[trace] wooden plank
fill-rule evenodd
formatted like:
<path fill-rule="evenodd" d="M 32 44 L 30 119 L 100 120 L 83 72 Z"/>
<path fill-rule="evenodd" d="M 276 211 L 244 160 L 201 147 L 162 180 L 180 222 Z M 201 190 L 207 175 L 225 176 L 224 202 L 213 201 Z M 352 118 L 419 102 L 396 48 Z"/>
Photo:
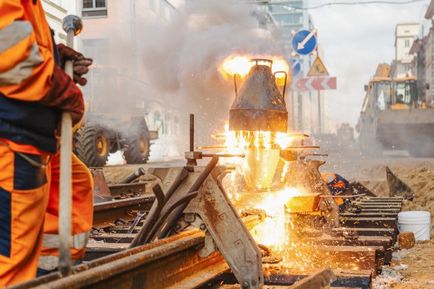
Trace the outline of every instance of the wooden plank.
<path fill-rule="evenodd" d="M 287 251 L 287 258 L 296 266 L 307 268 L 328 268 L 346 270 L 371 270 L 374 274 L 377 269 L 377 258 L 382 257 L 384 260 L 384 251 L 383 247 L 353 246 L 335 246 L 304 244 L 299 246 L 298 246 L 296 250 Z M 377 257 L 377 251 L 383 255 Z"/>
<path fill-rule="evenodd" d="M 264 288 L 287 288 L 291 285 L 300 280 L 302 280 L 314 272 L 286 267 L 279 267 L 280 270 L 270 272 L 268 267 L 264 267 L 264 281 L 265 285 Z M 333 269 L 336 279 L 332 283 L 330 288 L 350 288 L 354 289 L 358 288 L 363 289 L 370 289 L 372 275 L 370 270 L 339 270 Z M 214 279 L 208 288 L 223 288 L 225 289 L 240 288 L 240 285 L 236 284 L 236 280 L 232 273 L 227 272 Z M 317 288 L 316 286 L 311 288 Z"/>
<path fill-rule="evenodd" d="M 355 213 L 345 212 L 340 214 L 340 217 L 367 217 L 372 218 L 370 217 L 383 218 L 397 218 L 398 213 L 390 212 L 365 212 Z"/>
<path fill-rule="evenodd" d="M 395 218 L 366 218 L 351 217 L 347 218 L 340 218 L 340 222 L 343 226 L 350 227 L 356 227 L 377 228 L 390 228 L 394 229 L 397 226 Z"/>
<path fill-rule="evenodd" d="M 370 270 L 375 277 L 377 272 L 381 267 L 384 263 L 384 251 L 383 247 L 377 246 L 319 246 L 318 249 L 320 251 L 326 252 L 326 258 L 331 262 L 330 267 L 340 269 L 366 270 Z"/>
<path fill-rule="evenodd" d="M 332 246 L 369 246 L 367 247 L 375 246 L 373 247 L 379 246 L 383 248 L 384 252 L 384 263 L 389 264 L 392 258 L 393 246 L 392 237 L 374 236 L 359 236 L 355 239 L 351 239 L 343 237 L 323 236 L 318 238 L 306 239 L 306 242 L 314 244 L 318 244 Z"/>
<path fill-rule="evenodd" d="M 401 208 L 402 206 L 402 204 L 400 203 L 388 203 L 384 202 L 380 203 L 376 202 L 375 203 L 371 202 L 366 203 L 362 202 L 363 203 L 356 203 L 353 205 L 360 207 L 369 207 L 373 206 L 378 207 L 384 207 L 397 208 Z"/>
<path fill-rule="evenodd" d="M 397 235 L 397 231 L 395 229 L 391 228 L 372 228 L 348 227 L 346 228 L 342 227 L 340 228 L 333 228 L 332 231 L 337 234 L 342 234 L 346 231 L 352 231 L 356 232 L 359 236 L 380 236 L 391 237 L 392 239 L 392 243 L 396 242 Z"/>
<path fill-rule="evenodd" d="M 372 274 L 370 270 L 339 270 L 333 269 L 333 271 L 337 279 L 331 283 L 331 288 L 339 287 L 350 288 L 355 288 L 370 289 L 371 287 Z M 269 274 L 263 273 L 265 274 L 264 279 L 266 285 L 271 285 L 275 286 L 292 284 L 297 281 L 305 277 L 307 273 L 299 273 L 291 272 L 291 269 L 287 268 L 282 268 L 282 271 L 287 271 L 292 273 Z M 223 281 L 220 278 L 219 282 Z"/>
<path fill-rule="evenodd" d="M 399 200 L 403 201 L 404 199 L 403 197 L 399 196 L 392 196 L 390 197 L 366 197 L 361 199 L 364 200 Z"/>
<path fill-rule="evenodd" d="M 358 206 L 356 207 L 363 208 L 389 208 L 401 209 L 402 205 L 388 204 L 374 204 L 376 203 L 370 204 L 361 204 L 359 203 L 354 205 Z"/>
<path fill-rule="evenodd" d="M 332 283 L 331 288 L 340 287 L 348 288 L 352 288 L 371 289 L 372 275 L 370 271 L 366 270 L 359 270 L 355 271 L 351 270 L 345 270 L 337 271 L 339 270 L 334 270 L 335 275 L 337 276 L 337 280 Z"/>
<path fill-rule="evenodd" d="M 398 214 L 400 211 L 400 209 L 394 208 L 361 208 L 361 212 L 364 213 L 364 212 L 368 213 L 370 212 L 387 213 L 394 213 Z"/>
<path fill-rule="evenodd" d="M 401 200 L 385 199 L 381 200 L 369 199 L 361 199 L 354 202 L 367 203 L 388 203 L 397 204 L 401 204 L 404 202 Z"/>

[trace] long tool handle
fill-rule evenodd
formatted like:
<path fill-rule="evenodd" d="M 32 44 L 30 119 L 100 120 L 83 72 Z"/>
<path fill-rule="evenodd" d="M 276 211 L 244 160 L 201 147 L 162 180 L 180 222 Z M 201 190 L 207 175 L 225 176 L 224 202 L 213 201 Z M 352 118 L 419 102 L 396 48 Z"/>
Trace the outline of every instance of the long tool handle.
<path fill-rule="evenodd" d="M 59 235 L 60 239 L 59 254 L 59 262 L 58 267 L 62 275 L 66 276 L 71 274 L 71 258 L 70 254 L 72 221 L 72 120 L 70 114 L 66 112 L 62 113 L 61 132 L 60 154 L 59 205 Z M 65 64 L 65 71 L 72 79 L 73 75 L 73 65 L 72 61 L 67 61 Z M 74 32 L 72 30 L 67 33 L 67 45 L 72 47 L 73 43 Z"/>

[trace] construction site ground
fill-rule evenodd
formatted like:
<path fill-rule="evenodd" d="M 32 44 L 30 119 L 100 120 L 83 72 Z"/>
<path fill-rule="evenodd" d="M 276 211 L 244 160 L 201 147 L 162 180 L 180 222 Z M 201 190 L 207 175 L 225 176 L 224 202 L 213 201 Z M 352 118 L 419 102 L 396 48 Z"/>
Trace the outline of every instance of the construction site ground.
<path fill-rule="evenodd" d="M 336 172 L 351 181 L 357 180 L 379 196 L 388 196 L 389 194 L 386 178 L 386 166 L 414 190 L 415 196 L 413 201 L 405 201 L 403 210 L 427 210 L 431 212 L 432 217 L 434 217 L 434 158 L 412 158 L 398 154 L 391 154 L 375 158 L 362 157 L 357 151 L 342 153 L 332 153 L 324 160 L 328 162 L 322 167 L 321 171 Z M 392 264 L 383 270 L 383 273 L 374 280 L 373 289 L 434 289 L 434 231 L 432 230 L 431 241 L 419 242 L 413 248 L 406 250 L 399 250 L 395 252 Z M 109 166 L 103 169 L 108 183 L 115 183 L 140 167 L 136 165 L 123 165 L 121 166 Z M 184 161 L 180 159 L 160 162 L 156 161 L 148 163 L 145 167 L 184 165 Z"/>

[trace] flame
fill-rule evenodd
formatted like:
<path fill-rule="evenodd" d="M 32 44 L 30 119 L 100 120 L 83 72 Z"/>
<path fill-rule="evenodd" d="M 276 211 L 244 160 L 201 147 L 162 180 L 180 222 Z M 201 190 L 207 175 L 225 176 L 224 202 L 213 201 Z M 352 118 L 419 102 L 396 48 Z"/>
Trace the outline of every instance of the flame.
<path fill-rule="evenodd" d="M 224 76 L 228 77 L 232 76 L 236 74 L 240 75 L 242 77 L 246 76 L 253 64 L 250 62 L 250 58 L 246 56 L 233 56 L 228 58 L 227 58 L 220 67 L 220 71 Z"/>
<path fill-rule="evenodd" d="M 225 126 L 225 133 L 221 135 L 225 142 L 223 147 L 225 153 L 236 154 L 244 154 L 245 158 L 231 158 L 220 161 L 226 165 L 230 164 L 238 166 L 238 172 L 244 176 L 247 187 L 262 190 L 269 188 L 272 184 L 274 177 L 280 158 L 280 149 L 285 149 L 293 142 L 294 136 L 288 133 L 265 131 L 230 131 L 228 123 Z"/>
<path fill-rule="evenodd" d="M 271 56 L 249 55 L 231 55 L 226 58 L 222 63 L 219 68 L 220 73 L 222 74 L 225 79 L 230 79 L 236 74 L 243 78 L 247 75 L 251 68 L 255 63 L 250 60 L 257 58 L 265 59 L 269 59 L 273 61 L 271 68 L 273 73 L 285 71 L 284 72 L 288 73 L 290 71 L 288 62 L 284 58 L 280 56 Z M 275 75 L 279 85 L 281 85 L 284 75 L 283 73 L 278 73 Z"/>
<path fill-rule="evenodd" d="M 247 149 L 252 147 L 269 149 L 275 147 L 281 149 L 285 149 L 291 145 L 295 138 L 292 134 L 288 133 L 279 132 L 263 131 L 229 131 L 229 124 L 225 124 L 225 131 L 223 137 L 225 141 L 225 147 L 229 153 L 244 153 Z"/>
<path fill-rule="evenodd" d="M 289 235 L 287 231 L 288 222 L 285 213 L 285 204 L 290 201 L 292 197 L 302 194 L 296 189 L 287 187 L 282 190 L 271 192 L 267 192 L 262 200 L 255 204 L 254 207 L 265 211 L 267 218 L 253 229 L 252 234 L 255 240 L 259 243 L 270 247 L 273 251 L 278 252 L 282 251 L 289 242 Z"/>

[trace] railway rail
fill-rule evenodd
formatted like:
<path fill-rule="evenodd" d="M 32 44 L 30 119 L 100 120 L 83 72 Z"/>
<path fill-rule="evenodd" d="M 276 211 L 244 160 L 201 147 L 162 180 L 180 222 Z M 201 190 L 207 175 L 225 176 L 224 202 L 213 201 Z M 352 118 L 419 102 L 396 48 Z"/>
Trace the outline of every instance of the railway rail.
<path fill-rule="evenodd" d="M 74 267 L 72 276 L 62 277 L 58 272 L 12 288 L 16 289 L 39 288 L 222 288 L 248 288 L 238 283 L 228 264 L 218 251 L 203 257 L 203 251 L 206 244 L 204 231 L 196 229 L 183 232 L 176 235 L 134 248 L 128 248 L 144 224 L 155 198 L 142 188 L 148 184 L 119 184 L 109 187 L 113 199 L 95 203 L 94 228 L 90 237 L 85 263 Z M 265 286 L 279 286 L 274 288 L 317 288 L 309 285 L 320 280 L 333 281 L 330 288 L 370 288 L 372 279 L 380 272 L 383 265 L 390 263 L 394 244 L 398 233 L 396 223 L 397 215 L 401 209 L 403 197 L 380 197 L 364 196 L 352 199 L 340 216 L 341 227 L 332 229 L 331 233 L 306 239 L 306 247 L 325 257 L 315 261 L 318 268 L 301 270 L 277 264 L 263 264 L 264 282 Z M 242 217 L 244 224 L 251 229 L 262 220 L 261 214 L 253 214 Z M 332 268 L 333 272 L 325 270 L 320 268 Z"/>

